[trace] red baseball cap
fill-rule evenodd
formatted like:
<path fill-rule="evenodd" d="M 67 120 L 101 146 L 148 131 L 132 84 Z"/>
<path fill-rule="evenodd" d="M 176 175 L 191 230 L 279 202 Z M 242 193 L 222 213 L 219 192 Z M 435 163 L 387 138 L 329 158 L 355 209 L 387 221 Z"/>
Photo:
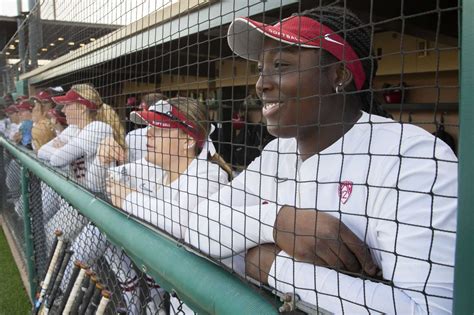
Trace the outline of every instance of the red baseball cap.
<path fill-rule="evenodd" d="M 30 99 L 29 98 L 28 96 L 24 95 L 19 95 L 21 96 L 17 96 L 15 100 L 17 101 L 15 102 L 20 102 L 26 100 Z"/>
<path fill-rule="evenodd" d="M 22 100 L 17 106 L 16 104 L 16 108 L 19 110 L 17 111 L 31 111 L 33 108 L 34 107 L 32 103 L 27 100 Z"/>
<path fill-rule="evenodd" d="M 229 46 L 234 53 L 245 59 L 257 61 L 264 48 L 264 38 L 270 38 L 282 43 L 290 45 L 296 45 L 304 48 L 323 49 L 331 54 L 339 60 L 344 62 L 345 66 L 352 72 L 356 88 L 359 90 L 363 87 L 366 77 L 360 58 L 355 52 L 349 43 L 342 37 L 328 27 L 311 18 L 303 16 L 291 16 L 274 25 L 266 24 L 252 20 L 248 18 L 238 18 L 232 22 L 228 30 L 227 38 Z"/>
<path fill-rule="evenodd" d="M 48 115 L 49 117 L 53 117 L 62 125 L 67 125 L 67 121 L 65 115 L 60 110 L 56 108 L 53 108 L 48 111 Z"/>
<path fill-rule="evenodd" d="M 135 106 L 135 105 L 137 101 L 136 97 L 129 97 L 128 99 L 127 97 L 127 101 L 126 105 L 131 107 Z"/>
<path fill-rule="evenodd" d="M 96 110 L 100 108 L 100 105 L 93 102 L 85 98 L 84 98 L 78 93 L 72 89 L 71 89 L 63 96 L 52 97 L 53 102 L 58 103 L 56 104 L 68 105 L 74 103 L 78 103 L 83 105 L 92 110 Z"/>
<path fill-rule="evenodd" d="M 39 92 L 30 98 L 30 99 L 35 100 L 42 101 L 46 101 L 51 102 L 52 100 L 52 95 L 49 91 L 45 90 Z"/>
<path fill-rule="evenodd" d="M 205 137 L 193 122 L 188 120 L 186 116 L 177 108 L 173 106 L 164 100 L 159 100 L 147 109 L 139 111 L 132 111 L 130 114 L 130 120 L 136 124 L 149 125 L 159 128 L 176 128 L 182 130 L 196 141 L 199 148 L 204 144 Z"/>
<path fill-rule="evenodd" d="M 15 113 L 19 111 L 16 105 L 11 105 L 6 108 L 5 109 L 5 113 L 10 114 Z"/>

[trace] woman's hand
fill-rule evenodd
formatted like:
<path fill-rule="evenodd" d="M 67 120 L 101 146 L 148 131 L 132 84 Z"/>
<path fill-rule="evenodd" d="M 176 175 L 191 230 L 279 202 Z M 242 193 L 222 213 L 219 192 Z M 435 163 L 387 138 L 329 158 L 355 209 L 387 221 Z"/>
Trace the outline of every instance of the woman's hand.
<path fill-rule="evenodd" d="M 135 190 L 127 186 L 124 183 L 118 182 L 109 177 L 106 181 L 106 190 L 108 194 L 111 203 L 118 208 L 122 208 L 123 201 L 124 201 L 129 194 L 135 191 Z"/>
<path fill-rule="evenodd" d="M 314 209 L 300 209 L 289 206 L 284 206 L 279 211 L 274 229 L 274 237 L 276 244 L 284 251 L 295 258 L 297 260 L 344 271 L 359 273 L 365 273 L 370 276 L 375 276 L 377 272 L 377 267 L 373 261 L 368 248 L 366 244 L 362 241 L 338 219 L 327 213 L 318 211 Z"/>
<path fill-rule="evenodd" d="M 125 163 L 126 157 L 125 150 L 117 143 L 113 137 L 108 137 L 102 140 L 100 144 L 97 152 L 97 156 L 99 160 L 102 165 L 107 165 L 115 161 L 121 164 Z"/>
<path fill-rule="evenodd" d="M 53 142 L 53 147 L 56 148 L 60 148 L 64 146 L 66 144 L 58 138 L 56 138 Z"/>
<path fill-rule="evenodd" d="M 245 265 L 246 275 L 260 282 L 261 283 L 268 284 L 268 276 L 270 272 L 271 267 L 277 255 L 281 250 L 279 247 L 274 244 L 265 244 L 255 247 L 251 248 L 247 253 L 245 257 Z"/>
<path fill-rule="evenodd" d="M 16 143 L 19 143 L 21 141 L 22 137 L 22 136 L 21 132 L 16 132 L 18 133 L 15 133 L 13 137 L 13 141 Z"/>

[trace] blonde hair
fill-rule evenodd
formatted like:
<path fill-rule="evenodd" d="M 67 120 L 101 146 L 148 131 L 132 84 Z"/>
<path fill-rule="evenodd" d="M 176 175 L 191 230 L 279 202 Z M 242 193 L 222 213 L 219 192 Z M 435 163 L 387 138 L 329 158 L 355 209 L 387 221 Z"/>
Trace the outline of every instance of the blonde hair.
<path fill-rule="evenodd" d="M 89 114 L 92 116 L 93 120 L 104 122 L 112 127 L 115 141 L 123 148 L 127 147 L 126 146 L 125 139 L 125 130 L 116 111 L 109 105 L 104 103 L 100 95 L 94 87 L 90 84 L 84 83 L 86 84 L 76 84 L 70 88 L 86 99 L 98 106 L 98 110 L 88 110 Z"/>
<path fill-rule="evenodd" d="M 35 106 L 39 103 L 42 114 L 46 114 L 49 110 L 55 108 L 56 104 L 50 99 L 49 100 L 41 99 L 35 95 L 31 97 L 30 96 L 30 101 L 32 100 Z M 48 88 L 41 90 L 41 92 L 45 92 L 52 96 L 56 96 L 61 95 L 52 88 L 48 86 Z"/>
<path fill-rule="evenodd" d="M 169 104 L 179 109 L 179 111 L 185 115 L 187 119 L 193 122 L 199 130 L 199 134 L 204 134 L 207 140 L 210 131 L 209 124 L 209 120 L 207 116 L 207 108 L 196 100 L 192 98 L 180 97 L 176 97 L 166 100 Z M 233 176 L 232 169 L 221 156 L 217 152 L 212 156 L 208 155 L 208 160 L 213 163 L 217 164 L 221 169 L 225 171 L 228 175 L 229 180 L 231 180 Z M 199 155 L 202 149 L 195 145 L 195 153 L 197 157 Z"/>
<path fill-rule="evenodd" d="M 54 104 L 55 105 L 52 101 L 41 100 L 37 98 L 32 97 L 33 103 L 34 107 L 39 106 L 41 112 L 44 116 L 50 109 L 54 108 Z"/>

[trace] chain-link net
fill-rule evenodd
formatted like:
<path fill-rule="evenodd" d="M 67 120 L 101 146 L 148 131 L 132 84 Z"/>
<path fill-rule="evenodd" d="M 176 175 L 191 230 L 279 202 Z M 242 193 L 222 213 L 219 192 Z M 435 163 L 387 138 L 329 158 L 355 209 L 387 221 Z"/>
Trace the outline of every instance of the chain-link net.
<path fill-rule="evenodd" d="M 107 307 L 106 314 L 116 314 L 122 312 L 129 314 L 181 314 L 187 309 L 174 293 L 172 297 L 165 291 L 149 276 L 138 268 L 130 259 L 123 250 L 110 243 L 100 229 L 90 222 L 60 196 L 49 186 L 31 174 L 30 179 L 30 206 L 36 266 L 39 279 L 44 279 L 53 252 L 58 238 L 58 231 L 62 232 L 59 236 L 64 244 L 60 257 L 56 262 L 57 272 L 50 282 L 57 284 L 57 289 L 52 288 L 50 293 L 45 300 L 45 304 L 53 314 L 60 312 L 61 304 L 70 297 L 65 295 L 69 286 L 78 279 L 74 275 L 75 261 L 82 268 L 87 270 L 84 277 L 80 282 L 81 288 L 73 302 L 71 311 L 78 312 L 88 307 L 94 307 L 90 294 L 92 289 L 86 294 L 88 287 L 92 288 L 100 286 L 101 290 L 107 290 L 111 292 L 111 297 Z M 63 266 L 63 272 L 59 272 L 59 266 Z"/>
<path fill-rule="evenodd" d="M 41 1 L 21 28 L 43 34 L 27 42 L 28 57 L 18 51 L 32 98 L 5 110 L 19 130 L 6 125 L 5 136 L 29 150 L 40 162 L 117 208 L 136 224 L 142 224 L 231 273 L 254 288 L 274 305 L 281 298 L 281 311 L 348 313 L 450 313 L 452 304 L 457 201 L 457 164 L 459 69 L 459 3 L 450 1 L 247 1 L 233 0 L 210 1 Z M 153 314 L 193 313 L 179 298 L 181 288 L 167 292 L 125 254 L 133 249 L 116 247 L 103 232 L 105 226 L 96 225 L 32 172 L 29 179 L 29 198 L 36 271 L 43 280 L 56 256 L 56 279 L 44 295 L 46 307 L 56 310 L 68 306 L 81 312 L 98 306 L 104 294 L 108 313 Z M 3 210 L 9 226 L 23 242 L 19 162 L 7 156 L 4 160 L 9 205 Z M 3 52 L 19 49 L 12 40 Z M 42 59 L 46 65 L 29 72 Z"/>
<path fill-rule="evenodd" d="M 23 224 L 24 220 L 23 211 L 23 201 L 21 195 L 21 165 L 7 152 L 3 150 L 3 164 L 2 166 L 3 170 L 0 174 L 2 174 L 2 191 L 3 195 L 2 200 L 3 202 L 1 212 L 2 217 L 4 222 L 8 228 L 17 248 L 18 253 L 20 254 L 24 263 L 26 261 L 25 250 L 25 238 Z"/>

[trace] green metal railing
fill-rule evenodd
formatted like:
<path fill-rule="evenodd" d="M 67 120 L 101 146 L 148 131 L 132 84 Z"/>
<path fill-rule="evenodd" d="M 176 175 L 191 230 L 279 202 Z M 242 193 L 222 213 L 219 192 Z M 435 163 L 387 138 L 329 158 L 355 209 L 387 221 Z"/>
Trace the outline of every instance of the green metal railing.
<path fill-rule="evenodd" d="M 37 279 L 36 278 L 36 273 L 33 242 L 33 235 L 31 230 L 29 204 L 29 177 L 28 170 L 24 167 L 22 167 L 21 176 L 21 189 L 23 206 L 24 218 L 23 222 L 24 226 L 25 244 L 25 254 L 28 273 L 28 277 L 30 288 L 30 292 L 29 292 L 31 300 L 34 301 L 35 299 Z"/>
<path fill-rule="evenodd" d="M 474 0 L 464 0 L 462 4 L 461 43 L 461 65 L 460 78 L 461 86 L 460 109 L 459 167 L 459 188 L 458 203 L 457 238 L 455 268 L 454 314 L 474 314 L 474 202 L 473 182 L 474 176 L 474 169 L 473 165 L 474 157 L 474 95 L 473 91 L 474 85 L 474 64 L 473 60 L 474 54 L 474 20 L 471 16 L 474 12 Z"/>
<path fill-rule="evenodd" d="M 0 138 L 0 144 L 23 165 L 22 180 L 24 206 L 26 241 L 27 239 L 26 253 L 30 282 L 34 283 L 34 261 L 30 259 L 32 254 L 31 232 L 27 226 L 29 221 L 28 208 L 27 171 L 30 171 L 51 187 L 82 214 L 99 226 L 104 234 L 116 245 L 124 249 L 138 267 L 152 276 L 160 286 L 169 292 L 176 291 L 181 299 L 196 312 L 203 314 L 278 314 L 277 309 L 266 297 L 256 291 L 243 281 L 211 262 L 188 251 L 175 241 L 150 229 L 130 218 L 107 203 L 99 199 L 88 191 L 46 167 L 31 156 L 2 138 Z M 32 286 L 29 290 L 34 294 L 36 288 Z"/>

